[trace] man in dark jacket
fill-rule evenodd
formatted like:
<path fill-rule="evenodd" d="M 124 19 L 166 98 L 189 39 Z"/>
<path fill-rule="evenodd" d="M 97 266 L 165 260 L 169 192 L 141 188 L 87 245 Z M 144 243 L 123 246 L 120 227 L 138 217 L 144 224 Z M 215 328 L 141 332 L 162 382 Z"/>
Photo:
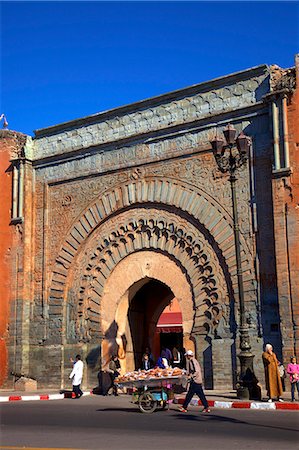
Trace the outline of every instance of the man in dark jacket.
<path fill-rule="evenodd" d="M 109 389 L 112 387 L 113 389 L 113 393 L 116 397 L 118 395 L 117 391 L 117 387 L 114 383 L 115 378 L 119 375 L 120 363 L 117 356 L 115 355 L 114 355 L 109 363 L 108 370 L 107 370 L 110 376 L 111 380 L 111 385 Z"/>
<path fill-rule="evenodd" d="M 194 394 L 198 395 L 204 407 L 203 412 L 210 412 L 209 406 L 202 387 L 202 377 L 201 368 L 199 362 L 195 359 L 192 351 L 188 350 L 185 354 L 187 362 L 187 374 L 190 380 L 189 390 L 188 391 L 185 400 L 183 404 L 179 409 L 180 411 L 185 413 L 187 412 L 187 408 Z"/>

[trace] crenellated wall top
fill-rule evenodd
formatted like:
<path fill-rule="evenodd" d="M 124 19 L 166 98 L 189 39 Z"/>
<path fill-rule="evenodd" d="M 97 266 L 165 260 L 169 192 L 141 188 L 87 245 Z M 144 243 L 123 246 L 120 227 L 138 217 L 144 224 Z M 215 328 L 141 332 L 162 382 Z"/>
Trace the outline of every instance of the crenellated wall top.
<path fill-rule="evenodd" d="M 218 115 L 250 107 L 262 100 L 263 95 L 269 92 L 269 70 L 267 66 L 263 65 L 248 70 L 176 91 L 163 95 L 84 118 L 40 130 L 35 131 L 33 160 L 55 157 L 59 155 L 83 150 L 100 145 L 109 145 L 128 139 L 138 139 L 139 137 L 169 130 Z"/>

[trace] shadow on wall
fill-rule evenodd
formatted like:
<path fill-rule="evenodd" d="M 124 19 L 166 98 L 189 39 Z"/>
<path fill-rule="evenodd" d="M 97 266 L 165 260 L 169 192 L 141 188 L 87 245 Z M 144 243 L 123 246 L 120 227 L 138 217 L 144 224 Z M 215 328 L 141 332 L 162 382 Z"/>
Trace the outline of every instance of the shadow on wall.
<path fill-rule="evenodd" d="M 86 358 L 86 362 L 89 368 L 94 369 L 100 366 L 101 366 L 101 346 L 99 345 L 91 350 L 88 354 Z"/>
<path fill-rule="evenodd" d="M 204 384 L 207 389 L 213 389 L 213 373 L 212 352 L 211 337 L 206 337 L 206 341 L 210 344 L 209 345 L 203 353 Z"/>
<path fill-rule="evenodd" d="M 114 319 L 113 321 L 105 333 L 104 338 L 102 349 L 102 366 L 104 367 L 111 359 L 112 355 L 117 355 L 120 359 L 124 359 L 126 354 L 127 342 L 126 334 L 122 334 L 119 338 L 118 333 L 119 327 L 116 321 Z"/>

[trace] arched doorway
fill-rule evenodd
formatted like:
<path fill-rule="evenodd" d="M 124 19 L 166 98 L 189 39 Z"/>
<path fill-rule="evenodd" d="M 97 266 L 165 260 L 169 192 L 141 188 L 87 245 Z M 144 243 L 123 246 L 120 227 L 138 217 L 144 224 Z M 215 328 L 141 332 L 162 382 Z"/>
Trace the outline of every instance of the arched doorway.
<path fill-rule="evenodd" d="M 194 319 L 194 311 L 191 288 L 185 276 L 175 262 L 160 253 L 148 251 L 141 251 L 128 256 L 118 264 L 108 278 L 102 298 L 102 321 L 104 334 L 103 347 L 103 367 L 107 364 L 110 355 L 118 351 L 120 356 L 122 369 L 127 372 L 140 367 L 142 353 L 147 345 L 153 348 L 157 323 L 162 312 L 174 297 L 178 300 L 182 313 L 182 322 L 184 347 L 194 349 L 194 344 L 190 337 Z"/>
<path fill-rule="evenodd" d="M 169 305 L 174 296 L 174 295 L 170 288 L 159 280 L 149 279 L 147 283 L 142 286 L 139 291 L 135 294 L 130 303 L 128 311 L 128 323 L 130 330 L 132 345 L 132 349 L 134 357 L 135 369 L 141 368 L 142 355 L 147 347 L 150 347 L 154 353 L 156 359 L 160 350 L 159 346 L 155 340 L 156 328 L 159 317 L 167 305 Z"/>

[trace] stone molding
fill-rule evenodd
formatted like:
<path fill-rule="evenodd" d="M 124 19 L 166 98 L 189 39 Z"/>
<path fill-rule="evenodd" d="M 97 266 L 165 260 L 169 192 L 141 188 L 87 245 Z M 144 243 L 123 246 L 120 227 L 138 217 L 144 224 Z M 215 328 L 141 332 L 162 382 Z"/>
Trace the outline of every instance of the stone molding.
<path fill-rule="evenodd" d="M 163 138 L 153 139 L 125 146 L 126 145 L 118 146 L 107 151 L 99 151 L 89 152 L 84 154 L 80 152 L 74 159 L 70 157 L 66 160 L 60 161 L 54 160 L 44 165 L 39 165 L 39 162 L 34 164 L 37 178 L 42 179 L 50 184 L 56 184 L 65 183 L 78 178 L 96 176 L 109 172 L 127 169 L 138 171 L 145 171 L 148 163 L 156 164 L 162 162 L 167 164 L 176 158 L 196 155 L 202 152 L 203 156 L 212 153 L 210 141 L 215 135 L 216 127 L 220 134 L 225 124 L 217 123 L 201 129 L 191 130 L 186 130 L 184 134 L 174 135 L 169 135 Z M 233 123 L 239 133 L 251 124 L 249 118 Z"/>
<path fill-rule="evenodd" d="M 102 120 L 99 116 L 99 122 L 79 127 L 75 125 L 69 130 L 63 130 L 55 134 L 36 138 L 34 142 L 34 159 L 40 159 L 78 150 L 87 149 L 94 146 L 112 143 L 130 137 L 151 133 L 179 125 L 190 123 L 222 113 L 232 111 L 253 105 L 262 99 L 262 96 L 268 92 L 268 83 L 263 83 L 269 74 L 263 70 L 263 73 L 244 80 L 218 87 L 209 91 L 198 92 L 190 96 L 186 95 L 180 98 L 147 108 L 121 114 Z"/>

